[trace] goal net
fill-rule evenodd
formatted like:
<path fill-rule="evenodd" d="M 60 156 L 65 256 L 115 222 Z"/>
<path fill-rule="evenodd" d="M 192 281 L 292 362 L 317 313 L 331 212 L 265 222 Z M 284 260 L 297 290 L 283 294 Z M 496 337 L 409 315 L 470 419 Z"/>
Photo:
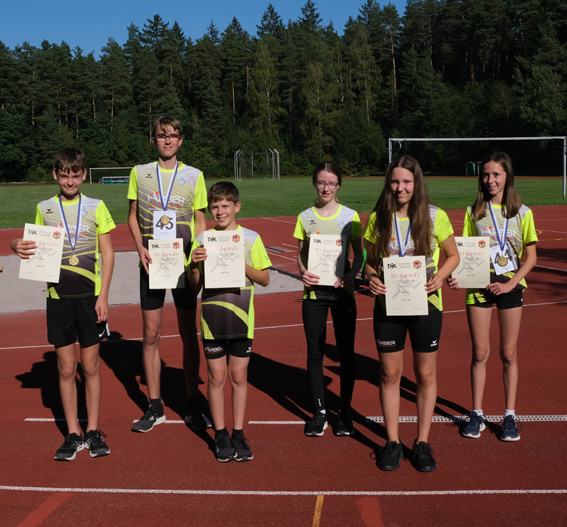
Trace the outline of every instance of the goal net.
<path fill-rule="evenodd" d="M 275 149 L 267 149 L 269 150 L 258 152 L 246 152 L 242 150 L 237 150 L 234 154 L 234 177 L 237 181 L 246 178 L 280 179 L 280 161 L 279 152 Z"/>

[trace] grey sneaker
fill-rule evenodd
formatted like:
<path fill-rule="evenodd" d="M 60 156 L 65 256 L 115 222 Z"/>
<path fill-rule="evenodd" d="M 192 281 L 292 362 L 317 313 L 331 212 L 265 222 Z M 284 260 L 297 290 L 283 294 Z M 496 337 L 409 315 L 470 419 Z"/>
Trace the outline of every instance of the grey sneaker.
<path fill-rule="evenodd" d="M 60 461 L 70 461 L 75 459 L 77 453 L 81 451 L 85 448 L 85 444 L 82 437 L 77 434 L 73 433 L 66 436 L 62 445 L 57 451 L 55 455 L 54 459 Z"/>
<path fill-rule="evenodd" d="M 162 423 L 166 420 L 163 407 L 160 414 L 157 409 L 154 405 L 150 404 L 145 414 L 136 422 L 132 426 L 131 430 L 137 432 L 147 432 L 151 431 L 154 426 Z"/>
<path fill-rule="evenodd" d="M 463 437 L 472 438 L 480 438 L 480 432 L 486 429 L 485 421 L 483 416 L 479 415 L 473 411 L 470 416 L 470 420 L 463 429 L 462 432 Z"/>
<path fill-rule="evenodd" d="M 349 412 L 339 412 L 336 425 L 334 432 L 335 436 L 351 436 L 355 434 L 355 430 L 352 419 Z"/>
<path fill-rule="evenodd" d="M 110 450 L 102 437 L 107 437 L 104 433 L 99 430 L 90 430 L 85 436 L 85 445 L 89 452 L 91 457 L 99 457 L 106 456 L 110 454 Z"/>
<path fill-rule="evenodd" d="M 254 457 L 249 446 L 246 442 L 245 434 L 238 434 L 235 438 L 231 439 L 231 444 L 235 452 L 234 460 L 238 462 L 244 462 L 249 461 L 254 459 Z"/>
<path fill-rule="evenodd" d="M 520 441 L 520 435 L 513 414 L 505 417 L 503 421 L 502 432 L 500 439 L 507 442 Z"/>
<path fill-rule="evenodd" d="M 210 420 L 203 412 L 199 404 L 197 403 L 192 403 L 188 405 L 184 418 L 185 423 L 194 431 L 200 431 L 211 428 L 212 424 Z"/>
<path fill-rule="evenodd" d="M 304 431 L 305 435 L 313 437 L 319 437 L 324 435 L 324 430 L 327 428 L 328 424 L 326 417 L 326 414 L 320 413 L 316 413 L 310 421 L 306 423 Z"/>

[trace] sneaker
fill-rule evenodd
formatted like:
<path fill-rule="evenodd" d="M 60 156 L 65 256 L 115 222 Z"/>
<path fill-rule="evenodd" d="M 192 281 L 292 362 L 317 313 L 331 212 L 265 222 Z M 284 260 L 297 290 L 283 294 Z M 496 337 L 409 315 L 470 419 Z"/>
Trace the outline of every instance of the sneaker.
<path fill-rule="evenodd" d="M 102 437 L 107 437 L 104 433 L 99 430 L 90 430 L 85 436 L 85 445 L 89 452 L 91 457 L 100 457 L 105 456 L 110 454 L 110 450 Z"/>
<path fill-rule="evenodd" d="M 62 445 L 57 451 L 54 458 L 55 460 L 64 461 L 70 461 L 75 459 L 77 453 L 81 451 L 85 448 L 85 444 L 82 437 L 77 434 L 73 433 L 66 436 Z"/>
<path fill-rule="evenodd" d="M 316 413 L 310 421 L 306 423 L 304 431 L 305 435 L 308 436 L 319 437 L 324 435 L 324 430 L 327 428 L 328 424 L 325 414 L 321 413 Z"/>
<path fill-rule="evenodd" d="M 201 408 L 198 403 L 189 403 L 184 419 L 185 423 L 194 431 L 200 431 L 211 428 L 212 424 L 208 417 L 204 414 Z"/>
<path fill-rule="evenodd" d="M 243 462 L 253 460 L 254 458 L 249 446 L 246 442 L 246 438 L 243 434 L 239 434 L 235 438 L 231 439 L 231 444 L 235 452 L 234 460 L 238 462 Z"/>
<path fill-rule="evenodd" d="M 334 432 L 335 436 L 350 436 L 354 435 L 355 431 L 353 424 L 352 419 L 349 412 L 339 412 L 337 419 L 337 423 Z"/>
<path fill-rule="evenodd" d="M 131 430 L 137 432 L 147 432 L 151 431 L 154 426 L 162 423 L 166 420 L 164 412 L 162 407 L 161 413 L 162 414 L 158 413 L 158 409 L 152 404 L 150 404 L 145 414 L 136 422 L 132 426 Z"/>
<path fill-rule="evenodd" d="M 429 443 L 425 442 L 417 442 L 417 439 L 414 444 L 413 455 L 413 463 L 416 469 L 421 472 L 431 472 L 437 469 L 437 465 L 432 455 L 432 451 Z"/>
<path fill-rule="evenodd" d="M 520 435 L 516 425 L 515 418 L 513 415 L 508 415 L 503 419 L 502 433 L 500 439 L 507 442 L 518 441 L 520 440 Z"/>
<path fill-rule="evenodd" d="M 224 434 L 217 435 L 214 440 L 214 451 L 217 461 L 222 462 L 226 462 L 230 461 L 235 458 L 236 453 L 234 448 L 231 443 L 229 435 L 222 433 Z"/>
<path fill-rule="evenodd" d="M 385 471 L 393 471 L 399 468 L 400 464 L 399 462 L 403 457 L 403 448 L 401 443 L 394 441 L 388 441 L 384 447 L 380 450 L 379 457 L 378 468 Z"/>
<path fill-rule="evenodd" d="M 485 421 L 483 416 L 478 414 L 473 411 L 470 416 L 470 420 L 462 430 L 462 436 L 469 438 L 480 438 L 480 432 L 486 429 Z"/>

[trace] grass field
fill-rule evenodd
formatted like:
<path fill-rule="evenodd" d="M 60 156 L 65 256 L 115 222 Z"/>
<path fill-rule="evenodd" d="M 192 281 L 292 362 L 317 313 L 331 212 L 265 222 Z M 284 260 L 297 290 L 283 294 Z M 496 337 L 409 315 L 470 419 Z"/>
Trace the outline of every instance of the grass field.
<path fill-rule="evenodd" d="M 246 179 L 238 182 L 241 200 L 243 205 L 240 217 L 259 217 L 294 216 L 315 202 L 315 193 L 310 178 L 286 178 L 278 180 Z M 0 186 L 0 228 L 12 228 L 23 227 L 24 223 L 33 223 L 35 218 L 35 207 L 38 202 L 47 199 L 57 193 L 58 187 L 54 185 L 26 185 Z M 432 202 L 445 210 L 463 208 L 471 203 L 476 195 L 477 178 L 427 178 L 427 184 Z M 341 202 L 359 212 L 369 212 L 373 209 L 383 184 L 383 178 L 353 178 L 344 180 L 338 195 Z M 563 197 L 563 183 L 560 178 L 546 179 L 517 178 L 516 186 L 525 204 L 529 206 L 544 205 L 567 204 Z M 127 184 L 113 184 L 105 185 L 84 183 L 82 190 L 84 194 L 104 201 L 116 223 L 126 223 L 128 209 Z M 211 186 L 216 180 L 206 180 L 207 187 Z"/>

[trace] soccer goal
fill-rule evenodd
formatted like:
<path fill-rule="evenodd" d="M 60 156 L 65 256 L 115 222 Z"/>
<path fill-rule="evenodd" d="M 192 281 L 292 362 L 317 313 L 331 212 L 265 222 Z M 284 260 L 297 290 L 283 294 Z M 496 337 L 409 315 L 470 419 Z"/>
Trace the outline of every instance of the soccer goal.
<path fill-rule="evenodd" d="M 246 178 L 280 179 L 280 159 L 279 152 L 275 149 L 267 149 L 269 150 L 258 152 L 246 152 L 242 150 L 237 150 L 234 154 L 234 177 L 236 181 Z"/>
<path fill-rule="evenodd" d="M 89 180 L 91 185 L 93 182 L 93 172 L 97 171 L 94 175 L 94 181 L 102 184 L 129 183 L 129 176 L 130 172 L 133 167 L 95 167 L 93 168 L 89 168 Z"/>
<path fill-rule="evenodd" d="M 496 141 L 500 142 L 507 141 L 540 141 L 555 140 L 562 141 L 563 147 L 563 199 L 566 199 L 567 181 L 567 136 L 544 136 L 542 137 L 511 137 L 467 138 L 389 138 L 388 148 L 389 162 L 391 162 L 393 156 L 396 152 L 393 151 L 395 142 L 398 146 L 397 152 L 401 149 L 404 142 L 492 142 Z M 478 167 L 472 167 L 472 173 L 476 174 Z M 469 168 L 467 165 L 467 171 Z"/>

